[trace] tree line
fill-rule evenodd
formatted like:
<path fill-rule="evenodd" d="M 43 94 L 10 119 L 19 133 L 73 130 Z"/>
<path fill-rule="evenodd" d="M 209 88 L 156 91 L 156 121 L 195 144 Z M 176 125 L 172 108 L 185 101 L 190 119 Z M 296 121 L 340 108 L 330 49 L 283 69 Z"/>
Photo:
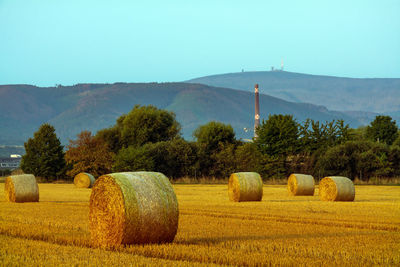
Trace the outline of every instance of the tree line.
<path fill-rule="evenodd" d="M 234 130 L 229 124 L 213 121 L 198 127 L 193 133 L 194 141 L 187 141 L 182 138 L 180 132 L 181 128 L 175 117 L 174 113 L 151 106 L 136 105 L 130 112 L 119 117 L 114 126 L 99 131 L 94 135 L 86 130 L 82 132 L 64 148 L 56 136 L 54 127 L 44 123 L 35 134 L 24 144 L 26 153 L 22 158 L 21 167 L 24 172 L 33 174 L 48 180 L 61 179 L 71 179 L 80 172 L 88 172 L 96 176 L 112 172 L 133 171 L 159 171 L 171 178 L 187 177 L 209 177 L 224 178 L 236 171 L 254 171 L 260 173 L 264 179 L 286 177 L 291 173 L 307 173 L 319 178 L 329 175 L 342 175 L 354 179 L 366 180 L 372 177 L 391 177 L 400 175 L 400 142 L 399 129 L 390 116 L 377 116 L 370 125 L 352 130 L 342 119 L 323 123 L 309 119 L 300 124 L 290 115 L 270 115 L 256 130 L 258 137 L 251 142 L 245 142 L 236 138 Z"/>

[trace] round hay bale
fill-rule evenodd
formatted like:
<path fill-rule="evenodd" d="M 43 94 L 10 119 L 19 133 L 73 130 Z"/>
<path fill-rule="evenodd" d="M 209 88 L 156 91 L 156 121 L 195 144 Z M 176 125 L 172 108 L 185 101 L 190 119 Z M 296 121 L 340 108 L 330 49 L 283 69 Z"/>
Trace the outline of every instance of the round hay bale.
<path fill-rule="evenodd" d="M 320 199 L 324 201 L 353 201 L 355 197 L 355 188 L 353 183 L 350 179 L 346 177 L 336 176 L 329 176 L 331 177 L 326 177 L 321 180 L 319 184 L 319 191 Z"/>
<path fill-rule="evenodd" d="M 315 185 L 313 176 L 309 175 L 301 174 L 291 174 L 288 179 L 288 188 L 289 194 L 296 196 L 314 195 L 314 187 Z"/>
<path fill-rule="evenodd" d="M 179 214 L 177 198 L 171 184 L 166 176 L 161 173 L 155 172 L 124 172 L 104 175 L 98 178 L 94 184 L 90 198 L 89 223 L 92 244 L 95 246 L 110 247 L 117 246 L 123 244 L 136 244 L 172 242 L 177 232 Z"/>
<path fill-rule="evenodd" d="M 5 181 L 5 193 L 6 201 L 22 203 L 23 202 L 39 202 L 39 191 L 37 182 L 34 175 L 30 174 L 24 174 L 22 175 L 15 175 L 7 177 Z"/>
<path fill-rule="evenodd" d="M 240 172 L 231 174 L 229 179 L 228 190 L 229 199 L 236 202 L 247 201 L 261 201 L 263 193 L 263 185 L 262 180 L 259 174 L 254 172 Z"/>
<path fill-rule="evenodd" d="M 74 177 L 74 183 L 76 187 L 81 188 L 90 188 L 94 185 L 95 181 L 95 180 L 94 176 L 88 173 L 83 172 L 78 174 Z"/>

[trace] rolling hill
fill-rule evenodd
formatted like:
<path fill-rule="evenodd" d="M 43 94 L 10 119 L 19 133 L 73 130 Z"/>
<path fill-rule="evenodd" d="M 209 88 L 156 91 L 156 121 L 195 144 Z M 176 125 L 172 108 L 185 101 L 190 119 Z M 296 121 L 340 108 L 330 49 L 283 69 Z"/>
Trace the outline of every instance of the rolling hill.
<path fill-rule="evenodd" d="M 152 105 L 175 112 L 178 121 L 182 127 L 182 134 L 185 139 L 191 139 L 191 135 L 194 129 L 201 125 L 213 120 L 229 123 L 233 126 L 238 138 L 252 138 L 252 130 L 245 132 L 244 128 L 252 129 L 254 122 L 254 94 L 249 92 L 190 83 L 116 83 L 112 84 L 78 84 L 73 86 L 39 87 L 28 85 L 6 85 L 0 86 L 0 144 L 7 145 L 20 145 L 32 136 L 42 123 L 49 123 L 53 125 L 63 144 L 67 144 L 69 139 L 75 139 L 77 134 L 83 130 L 96 131 L 115 124 L 115 120 L 121 115 L 130 111 L 136 104 L 145 105 Z M 288 102 L 265 94 L 260 94 L 261 118 L 267 118 L 269 114 L 293 114 L 298 121 L 302 121 L 307 118 L 311 118 L 322 121 L 342 118 L 353 127 L 360 125 L 359 121 L 346 114 L 329 110 L 325 107 L 309 104 Z"/>
<path fill-rule="evenodd" d="M 282 71 L 258 71 L 256 72 L 244 72 L 215 75 L 192 79 L 186 82 L 206 84 L 212 86 L 223 87 L 249 91 L 253 91 L 254 84 L 258 83 L 260 87 L 260 92 L 289 101 L 315 104 L 324 106 L 331 110 L 346 111 L 350 111 L 356 116 L 364 117 L 368 112 L 377 113 L 390 113 L 395 114 L 400 113 L 400 78 L 376 78 L 370 79 L 347 78 L 327 76 L 312 75 Z M 362 110 L 360 114 L 355 113 Z M 376 114 L 372 114 L 373 118 Z"/>

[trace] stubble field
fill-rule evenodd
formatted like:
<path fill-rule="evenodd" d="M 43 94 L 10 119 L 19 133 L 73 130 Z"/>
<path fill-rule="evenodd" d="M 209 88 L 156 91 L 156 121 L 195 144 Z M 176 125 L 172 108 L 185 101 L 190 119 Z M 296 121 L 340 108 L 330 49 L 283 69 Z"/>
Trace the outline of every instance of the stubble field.
<path fill-rule="evenodd" d="M 165 265 L 193 266 L 228 265 L 254 266 L 259 265 L 320 265 L 339 266 L 400 265 L 400 186 L 356 186 L 356 198 L 354 202 L 320 202 L 317 189 L 314 197 L 290 197 L 285 186 L 264 185 L 264 196 L 262 202 L 247 202 L 235 203 L 228 201 L 227 185 L 173 185 L 178 198 L 180 214 L 178 232 L 173 244 L 134 245 L 111 249 L 91 248 L 88 221 L 90 189 L 78 189 L 70 184 L 39 184 L 40 196 L 40 203 L 5 203 L 4 184 L 0 184 L 0 266 L 73 265 L 113 266 L 124 265 Z"/>

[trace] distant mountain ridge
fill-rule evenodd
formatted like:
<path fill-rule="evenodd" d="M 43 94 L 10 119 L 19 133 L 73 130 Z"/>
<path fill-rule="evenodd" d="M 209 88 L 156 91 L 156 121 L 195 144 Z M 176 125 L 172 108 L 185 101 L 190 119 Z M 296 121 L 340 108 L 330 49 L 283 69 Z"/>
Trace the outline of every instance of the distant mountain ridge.
<path fill-rule="evenodd" d="M 329 110 L 348 111 L 359 111 L 377 113 L 400 113 L 400 78 L 348 78 L 305 74 L 282 71 L 256 71 L 252 72 L 243 72 L 214 75 L 191 79 L 185 82 L 206 84 L 212 86 L 223 87 L 249 91 L 253 91 L 254 84 L 258 83 L 260 88 L 260 92 L 289 101 L 315 104 L 326 106 Z"/>
<path fill-rule="evenodd" d="M 213 120 L 231 124 L 234 128 L 238 138 L 251 138 L 254 121 L 254 93 L 225 88 L 219 88 L 202 84 L 184 83 L 116 83 L 112 84 L 80 84 L 72 86 L 44 87 L 39 87 L 28 85 L 0 85 L 0 144 L 6 144 L 19 145 L 26 141 L 38 129 L 40 125 L 47 122 L 53 125 L 63 144 L 67 144 L 69 139 L 76 139 L 76 134 L 84 130 L 88 130 L 94 133 L 101 129 L 114 125 L 117 118 L 123 114 L 129 112 L 136 104 L 145 105 L 152 105 L 175 112 L 177 120 L 182 125 L 182 133 L 185 139 L 191 139 L 193 130 L 199 126 Z M 299 122 L 309 118 L 322 121 L 342 118 L 353 127 L 360 125 L 359 121 L 346 114 L 329 110 L 323 106 L 301 103 L 288 102 L 262 93 L 260 99 L 261 118 L 266 119 L 269 114 L 292 114 Z M 247 133 L 244 128 L 250 129 Z"/>

